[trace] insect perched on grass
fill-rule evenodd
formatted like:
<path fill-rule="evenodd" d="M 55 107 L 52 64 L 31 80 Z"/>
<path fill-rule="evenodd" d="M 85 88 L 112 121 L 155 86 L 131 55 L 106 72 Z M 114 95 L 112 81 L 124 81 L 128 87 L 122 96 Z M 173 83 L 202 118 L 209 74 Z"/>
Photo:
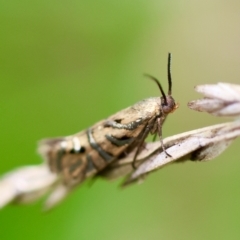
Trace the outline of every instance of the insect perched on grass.
<path fill-rule="evenodd" d="M 145 140 L 149 133 L 159 135 L 162 148 L 166 155 L 170 156 L 166 151 L 162 139 L 162 126 L 167 115 L 175 110 L 177 106 L 171 95 L 172 91 L 171 70 L 171 55 L 169 52 L 168 57 L 168 95 L 165 94 L 159 80 L 149 75 L 145 75 L 156 82 L 162 95 L 161 97 L 154 97 L 143 100 L 130 107 L 120 111 L 106 119 L 99 122 L 91 127 L 76 134 L 66 137 L 47 139 L 40 142 L 39 151 L 41 155 L 45 158 L 49 165 L 52 172 L 60 174 L 65 184 L 71 187 L 82 182 L 87 178 L 92 177 L 97 174 L 115 161 L 128 154 L 132 151 L 136 149 L 132 164 L 135 168 L 135 161 L 143 145 Z"/>

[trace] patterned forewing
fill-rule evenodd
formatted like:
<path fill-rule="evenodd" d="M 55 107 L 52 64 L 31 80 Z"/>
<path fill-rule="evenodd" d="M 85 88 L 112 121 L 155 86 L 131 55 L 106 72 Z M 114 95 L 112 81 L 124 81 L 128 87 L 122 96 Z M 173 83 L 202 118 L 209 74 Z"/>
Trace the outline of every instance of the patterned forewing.
<path fill-rule="evenodd" d="M 45 140 L 40 143 L 40 153 L 45 156 L 45 158 L 49 164 L 50 168 L 53 172 L 61 174 L 66 184 L 73 185 L 82 182 L 86 177 L 90 177 L 102 170 L 108 165 L 118 158 L 122 154 L 133 148 L 138 142 L 143 131 L 148 124 L 150 120 L 154 119 L 157 114 L 159 114 L 159 98 L 150 98 L 142 101 L 109 117 L 108 119 L 101 121 L 84 131 L 68 137 Z"/>

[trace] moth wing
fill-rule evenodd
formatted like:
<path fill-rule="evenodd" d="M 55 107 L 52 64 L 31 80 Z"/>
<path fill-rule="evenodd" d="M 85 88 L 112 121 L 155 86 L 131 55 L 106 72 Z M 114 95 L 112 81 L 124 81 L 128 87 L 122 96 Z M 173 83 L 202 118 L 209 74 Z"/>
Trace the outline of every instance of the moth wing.
<path fill-rule="evenodd" d="M 74 184 L 82 182 L 85 178 L 87 165 L 87 161 L 83 154 L 79 153 L 74 153 L 67 151 L 64 149 L 66 142 L 66 138 L 55 138 L 51 139 L 46 139 L 39 142 L 38 152 L 45 160 L 49 166 L 52 172 L 60 174 L 63 179 L 65 184 L 70 185 L 74 185 Z"/>

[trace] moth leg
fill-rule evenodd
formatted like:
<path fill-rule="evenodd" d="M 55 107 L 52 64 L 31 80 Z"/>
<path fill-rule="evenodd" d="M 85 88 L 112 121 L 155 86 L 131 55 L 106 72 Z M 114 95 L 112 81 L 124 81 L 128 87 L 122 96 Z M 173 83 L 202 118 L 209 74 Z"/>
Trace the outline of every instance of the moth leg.
<path fill-rule="evenodd" d="M 153 137 L 153 140 L 151 141 L 155 142 L 156 141 L 157 133 L 155 133 Z"/>
<path fill-rule="evenodd" d="M 141 119 L 138 119 L 127 124 L 123 124 L 116 122 L 118 121 L 111 120 L 107 120 L 104 125 L 104 127 L 110 127 L 120 129 L 133 130 L 137 128 L 138 126 L 142 124 L 143 119 L 139 118 Z"/>
<path fill-rule="evenodd" d="M 168 154 L 163 143 L 162 134 L 162 130 L 163 120 L 165 119 L 161 118 L 159 118 L 157 119 L 158 123 L 158 132 L 159 136 L 162 149 L 168 157 L 173 157 L 169 154 Z"/>
<path fill-rule="evenodd" d="M 143 133 L 140 139 L 140 141 L 137 148 L 136 152 L 133 159 L 132 165 L 133 169 L 136 169 L 135 163 L 136 163 L 137 156 L 139 153 L 142 146 L 144 142 L 144 141 L 148 135 L 152 128 L 154 122 L 152 122 L 146 126 L 143 131 Z"/>

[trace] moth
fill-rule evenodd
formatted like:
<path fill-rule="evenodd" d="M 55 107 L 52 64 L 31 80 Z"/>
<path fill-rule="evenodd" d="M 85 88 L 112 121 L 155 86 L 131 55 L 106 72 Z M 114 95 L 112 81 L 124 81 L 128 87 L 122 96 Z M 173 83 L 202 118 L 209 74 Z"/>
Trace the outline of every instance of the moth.
<path fill-rule="evenodd" d="M 81 183 L 87 178 L 93 177 L 100 173 L 114 162 L 135 150 L 132 167 L 135 168 L 135 161 L 144 144 L 144 142 L 149 133 L 159 135 L 162 149 L 168 157 L 170 156 L 166 151 L 162 139 L 162 126 L 168 114 L 172 112 L 178 107 L 172 96 L 171 61 L 171 55 L 169 52 L 167 69 L 168 77 L 168 94 L 166 95 L 159 81 L 153 76 L 144 74 L 157 84 L 162 95 L 161 97 L 152 97 L 141 101 L 113 115 L 108 118 L 97 123 L 89 128 L 71 136 L 42 140 L 39 146 L 39 152 L 45 159 L 49 165 L 51 171 L 61 176 L 65 184 L 70 187 L 74 186 Z"/>

